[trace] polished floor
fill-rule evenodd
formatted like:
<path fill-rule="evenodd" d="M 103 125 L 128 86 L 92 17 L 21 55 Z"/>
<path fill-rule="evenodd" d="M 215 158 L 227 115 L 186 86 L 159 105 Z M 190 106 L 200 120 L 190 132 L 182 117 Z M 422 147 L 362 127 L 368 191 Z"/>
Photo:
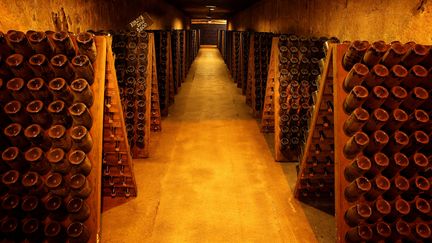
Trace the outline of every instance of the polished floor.
<path fill-rule="evenodd" d="M 292 192 L 296 177 L 294 165 L 274 162 L 270 136 L 265 136 L 260 132 L 257 120 L 252 118 L 250 108 L 245 104 L 244 97 L 229 77 L 226 67 L 217 49 L 213 47 L 202 47 L 186 81 L 182 86 L 168 117 L 163 120 L 163 133 L 152 134 L 151 143 L 151 155 L 149 159 L 135 161 L 134 168 L 138 189 L 138 197 L 115 207 L 111 207 L 102 214 L 102 243 L 137 242 L 309 242 L 334 242 L 334 220 L 332 216 L 300 203 L 293 198 Z"/>

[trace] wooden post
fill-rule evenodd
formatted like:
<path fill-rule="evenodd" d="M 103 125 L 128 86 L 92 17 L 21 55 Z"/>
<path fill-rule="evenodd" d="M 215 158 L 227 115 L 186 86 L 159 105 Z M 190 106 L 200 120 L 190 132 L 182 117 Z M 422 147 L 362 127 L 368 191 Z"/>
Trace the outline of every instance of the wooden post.
<path fill-rule="evenodd" d="M 266 133 L 274 132 L 275 120 L 274 104 L 275 84 L 275 73 L 276 65 L 279 65 L 276 61 L 276 57 L 279 53 L 279 37 L 272 37 L 272 44 L 271 51 L 269 68 L 266 85 L 266 94 L 263 107 L 263 112 L 261 122 L 261 132 Z"/>

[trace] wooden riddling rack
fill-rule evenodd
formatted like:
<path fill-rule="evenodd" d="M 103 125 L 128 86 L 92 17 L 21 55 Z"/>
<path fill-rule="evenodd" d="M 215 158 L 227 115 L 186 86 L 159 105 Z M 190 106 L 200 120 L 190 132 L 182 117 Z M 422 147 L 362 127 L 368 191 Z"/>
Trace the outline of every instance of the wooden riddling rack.
<path fill-rule="evenodd" d="M 262 115 L 261 120 L 261 132 L 266 133 L 274 133 L 275 129 L 275 114 L 274 110 L 275 106 L 274 98 L 275 92 L 274 94 L 275 82 L 275 74 L 277 62 L 280 59 L 277 57 L 279 54 L 279 37 L 273 37 L 272 42 L 269 67 L 267 78 L 265 95 L 264 99 L 264 103 Z M 248 87 L 247 92 L 247 96 L 246 103 L 249 104 L 251 103 L 251 96 L 252 88 Z M 250 86 L 252 83 L 252 78 L 255 72 L 249 72 L 247 77 L 250 77 Z M 251 63 L 250 66 L 253 66 L 253 63 Z"/>
<path fill-rule="evenodd" d="M 310 130 L 319 130 L 319 119 L 326 115 L 333 115 L 334 125 L 334 188 L 337 235 L 337 242 L 376 242 L 380 241 L 395 242 L 399 240 L 403 242 L 429 242 L 431 238 L 431 163 L 431 129 L 429 117 L 431 113 L 431 79 L 432 55 L 429 47 L 410 42 L 405 44 L 398 42 L 388 44 L 381 42 L 371 43 L 355 41 L 350 44 L 333 45 L 328 56 L 320 84 L 333 83 L 333 113 L 328 114 L 326 109 L 315 109 Z M 315 193 L 302 194 L 307 183 L 299 177 L 296 186 L 296 197 L 320 201 Z M 305 156 L 311 157 L 314 145 L 311 131 L 305 151 Z M 317 104 L 323 104 L 328 97 L 326 89 L 320 87 Z M 310 166 L 307 162 L 300 165 L 302 171 L 307 171 Z M 313 167 L 326 166 L 324 161 L 319 161 Z"/>
<path fill-rule="evenodd" d="M 107 37 L 108 41 L 107 46 L 107 62 L 105 92 L 104 117 L 104 135 L 102 172 L 103 170 L 103 187 L 102 192 L 104 197 L 123 197 L 125 198 L 137 196 L 137 191 L 133 168 L 132 153 L 129 144 L 126 127 L 115 68 L 115 58 L 112 49 L 112 37 Z M 144 157 L 148 157 L 148 148 L 149 142 L 150 126 L 147 124 L 144 128 L 143 144 L 145 147 L 141 149 L 138 145 L 134 149 L 134 153 Z M 144 115 L 146 123 L 150 122 L 150 102 L 146 102 L 150 99 L 150 88 L 146 88 L 145 91 L 145 107 L 139 111 L 144 113 L 139 116 Z M 151 78 L 147 78 L 145 87 L 150 87 Z M 147 69 L 146 73 L 151 73 L 151 65 L 147 64 Z M 152 42 L 152 34 L 149 35 L 150 43 Z M 147 53 L 151 60 L 151 50 Z M 138 111 L 134 113 L 138 117 Z"/>
<path fill-rule="evenodd" d="M 308 37 L 291 35 L 281 35 L 278 42 L 273 44 L 273 59 L 270 63 L 272 64 L 269 80 L 270 82 L 267 87 L 267 93 L 265 96 L 267 100 L 267 107 L 274 110 L 275 153 L 275 161 L 297 161 L 301 155 L 308 131 L 308 124 L 311 117 L 310 109 L 314 102 L 312 94 L 317 90 L 317 79 L 321 73 L 322 61 L 324 54 L 323 44 L 326 39 L 322 38 Z M 267 117 L 262 121 L 271 123 L 271 118 Z M 274 107 L 271 106 L 271 101 L 273 95 L 274 97 Z M 264 122 L 263 128 L 267 126 Z"/>
<path fill-rule="evenodd" d="M 220 30 L 218 33 L 219 49 L 230 72 L 233 80 L 242 91 L 242 94 L 246 96 L 246 103 L 252 107 L 252 112 L 255 117 L 261 117 L 266 89 L 266 85 L 270 59 L 272 41 L 273 33 L 257 32 L 229 31 Z"/>
<path fill-rule="evenodd" d="M 160 111 L 162 116 L 168 116 L 168 109 L 170 102 L 170 97 L 174 102 L 174 89 L 170 88 L 174 86 L 172 86 L 172 71 L 171 48 L 171 33 L 172 32 L 168 31 L 159 30 L 154 32 L 155 36 L 156 61 L 159 97 Z"/>
<path fill-rule="evenodd" d="M 187 70 L 189 70 L 192 64 L 198 53 L 200 46 L 200 30 L 199 30 L 193 29 L 195 30 L 186 30 L 186 60 L 185 75 L 187 72 Z"/>
<path fill-rule="evenodd" d="M 112 47 L 115 55 L 115 61 L 116 79 L 118 83 L 121 102 L 126 127 L 128 142 L 133 158 L 147 158 L 149 154 L 149 130 L 155 121 L 160 123 L 160 113 L 158 112 L 159 106 L 153 104 L 154 100 L 153 97 L 157 97 L 158 89 L 155 90 L 151 82 L 154 78 L 154 74 L 152 68 L 154 56 L 153 47 L 153 34 L 146 32 L 139 33 L 134 31 L 119 31 L 114 34 Z M 151 109 L 145 108 L 151 103 Z M 156 93 L 149 95 L 150 90 Z"/>
<path fill-rule="evenodd" d="M 177 94 L 181 85 L 185 78 L 185 74 L 184 69 L 186 65 L 185 64 L 185 34 L 184 36 L 185 31 L 181 30 L 173 30 L 171 35 L 172 37 L 171 42 L 172 48 L 173 78 L 173 85 L 175 94 Z"/>
<path fill-rule="evenodd" d="M 237 87 L 242 89 L 242 94 L 245 95 L 247 87 L 247 81 L 249 49 L 250 33 L 248 32 L 234 31 L 232 32 L 233 38 L 233 48 L 232 46 L 233 51 L 231 63 L 232 63 L 231 72 L 232 77 L 235 83 L 237 83 Z"/>
<path fill-rule="evenodd" d="M 241 61 L 240 81 L 241 85 L 240 85 L 242 89 L 242 94 L 245 95 L 246 93 L 248 82 L 247 83 L 248 75 L 248 67 L 249 67 L 248 63 L 249 57 L 250 39 L 251 33 L 249 32 L 240 32 L 241 38 L 241 50 L 240 63 Z"/>
<path fill-rule="evenodd" d="M 14 242 L 24 240 L 41 241 L 49 239 L 44 236 L 44 227 L 53 228 L 61 224 L 60 240 L 67 240 L 66 229 L 70 226 L 69 233 L 79 232 L 80 222 L 85 225 L 84 234 L 90 234 L 77 242 L 99 242 L 101 235 L 101 186 L 103 114 L 106 54 L 106 37 L 92 36 L 96 49 L 78 49 L 76 37 L 73 33 L 36 32 L 30 31 L 26 34 L 15 31 L 9 31 L 6 38 L 2 34 L 0 47 L 2 59 L 6 61 L 1 65 L 1 110 L 3 117 L 1 124 L 1 146 L 2 156 L 0 170 L 2 177 L 0 184 L 2 207 L 1 222 L 1 239 L 6 242 L 10 241 Z M 69 86 L 75 78 L 85 78 L 89 82 L 93 97 L 93 103 L 86 99 L 87 108 L 93 124 L 86 123 L 92 142 L 92 147 L 86 155 L 92 168 L 71 167 L 69 160 L 71 152 L 84 147 L 70 139 L 72 128 L 81 123 L 77 120 L 71 121 L 67 109 L 83 100 L 84 96 L 76 93 L 72 96 Z M 70 66 L 73 56 L 86 54 L 93 60 L 93 67 L 84 72 Z M 90 215 L 87 219 L 67 211 L 66 203 L 73 205 L 72 199 L 80 198 L 84 200 L 84 211 L 89 210 Z M 65 113 L 60 120 L 46 110 L 53 100 L 61 103 L 62 99 L 65 104 Z M 47 87 L 54 78 L 64 78 L 67 86 L 66 93 L 59 94 Z M 66 53 L 68 70 L 63 72 L 52 67 L 50 63 L 59 63 L 52 56 Z M 47 131 L 58 131 L 56 125 L 64 124 L 66 131 L 62 136 L 63 140 L 51 143 Z M 23 132 L 32 124 L 42 126 L 41 141 L 31 140 L 29 135 L 38 130 L 29 129 L 26 137 Z M 81 180 L 76 180 L 79 173 L 84 173 L 85 189 L 91 189 L 90 195 L 70 187 Z M 42 94 L 29 90 L 27 84 L 35 78 L 42 78 Z M 30 113 L 25 107 L 31 107 L 32 102 L 39 99 L 43 102 L 42 109 L 36 113 Z M 43 54 L 43 70 L 27 62 L 28 60 L 37 61 L 36 54 Z M 55 148 L 62 148 L 65 157 L 59 161 L 63 167 L 52 161 L 62 157 Z M 29 38 L 39 37 L 42 41 L 38 44 L 29 45 Z M 6 107 L 18 101 L 22 104 L 13 111 Z M 34 201 L 26 208 L 30 211 L 23 211 L 21 203 Z M 65 42 L 53 42 L 53 36 L 65 38 Z M 9 129 L 11 123 L 20 124 L 21 129 Z M 17 154 L 11 150 L 13 146 L 19 147 L 18 157 L 13 156 Z M 40 147 L 43 153 L 32 153 L 36 147 Z M 29 166 L 27 160 L 40 157 Z M 50 205 L 56 211 L 48 211 L 44 205 Z M 20 230 L 23 226 L 30 232 L 26 234 Z M 29 184 L 20 186 L 24 178 Z M 51 88 L 57 87 L 56 82 L 52 82 Z M 19 77 L 25 82 L 16 82 Z M 11 68 L 12 62 L 18 65 Z M 30 205 L 39 205 L 36 209 Z M 55 188 L 56 183 L 61 184 Z M 52 162 L 48 161 L 48 156 Z"/>
<path fill-rule="evenodd" d="M 250 96 L 253 117 L 261 117 L 263 109 L 264 101 L 266 93 L 266 86 L 269 65 L 270 63 L 270 57 L 272 41 L 273 34 L 265 32 L 254 32 L 253 35 L 253 41 L 250 41 L 250 50 L 249 60 L 249 64 L 253 60 L 253 64 L 249 66 L 248 71 L 253 73 L 253 75 L 248 75 L 248 79 L 252 79 L 247 82 L 251 86 L 250 93 L 246 90 L 246 102 Z M 248 97 L 249 93 L 251 95 Z"/>
<path fill-rule="evenodd" d="M 226 60 L 226 33 L 228 33 L 224 30 L 218 30 L 218 48 L 220 51 L 223 59 Z"/>

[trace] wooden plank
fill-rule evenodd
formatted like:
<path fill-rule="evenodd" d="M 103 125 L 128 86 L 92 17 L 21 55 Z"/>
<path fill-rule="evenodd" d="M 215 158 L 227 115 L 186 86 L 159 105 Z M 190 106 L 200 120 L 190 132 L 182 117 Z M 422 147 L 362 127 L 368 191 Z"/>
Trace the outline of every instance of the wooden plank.
<path fill-rule="evenodd" d="M 351 205 L 344 199 L 344 189 L 348 184 L 344 177 L 344 168 L 349 162 L 343 154 L 343 148 L 348 140 L 349 138 L 344 134 L 343 127 L 344 123 L 348 116 L 343 110 L 343 104 L 346 94 L 342 86 L 347 73 L 342 66 L 342 60 L 344 54 L 348 48 L 348 44 L 341 44 L 333 48 L 333 61 L 334 83 L 333 87 L 334 89 L 334 117 L 335 153 L 335 202 L 336 208 L 335 207 L 336 216 L 335 214 L 337 235 L 337 242 L 345 242 L 345 233 L 348 231 L 349 227 L 345 222 L 344 217 L 345 211 Z"/>
<path fill-rule="evenodd" d="M 271 51 L 269 68 L 266 85 L 266 94 L 263 107 L 263 113 L 261 119 L 261 132 L 266 133 L 274 132 L 274 119 L 275 115 L 274 106 L 275 72 L 276 66 L 279 63 L 276 63 L 275 56 L 279 55 L 279 37 L 272 37 L 272 44 Z"/>
<path fill-rule="evenodd" d="M 107 41 L 106 37 L 100 36 L 95 36 L 95 42 L 97 50 L 97 56 L 94 64 L 95 76 L 94 82 L 91 87 L 94 95 L 94 102 L 90 110 L 93 120 L 93 125 L 90 132 L 93 142 L 93 147 L 89 154 L 86 154 L 92 163 L 92 169 L 90 174 L 87 178 L 92 186 L 92 192 L 87 200 L 87 202 L 91 212 L 90 218 L 85 222 L 90 231 L 91 236 L 89 242 L 101 242 L 101 195 L 102 161 L 103 135 L 103 122 L 104 100 L 106 55 Z"/>

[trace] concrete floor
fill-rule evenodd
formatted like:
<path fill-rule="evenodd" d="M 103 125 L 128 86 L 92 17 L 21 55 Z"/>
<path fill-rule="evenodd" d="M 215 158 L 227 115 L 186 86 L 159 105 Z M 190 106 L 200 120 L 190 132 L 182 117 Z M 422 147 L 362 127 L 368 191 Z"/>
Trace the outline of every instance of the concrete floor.
<path fill-rule="evenodd" d="M 135 160 L 134 168 L 138 189 L 138 197 L 127 201 L 115 207 L 109 202 L 105 202 L 105 211 L 102 215 L 102 242 L 170 242 L 335 242 L 334 217 L 296 201 L 292 193 L 296 177 L 295 164 L 282 164 L 274 162 L 272 153 L 273 143 L 271 136 L 260 133 L 259 124 L 251 115 L 249 107 L 245 105 L 245 99 L 229 77 L 226 67 L 217 49 L 209 47 L 202 47 L 186 81 L 182 86 L 168 117 L 163 120 L 163 133 L 152 134 L 151 145 L 151 158 L 144 160 Z"/>

